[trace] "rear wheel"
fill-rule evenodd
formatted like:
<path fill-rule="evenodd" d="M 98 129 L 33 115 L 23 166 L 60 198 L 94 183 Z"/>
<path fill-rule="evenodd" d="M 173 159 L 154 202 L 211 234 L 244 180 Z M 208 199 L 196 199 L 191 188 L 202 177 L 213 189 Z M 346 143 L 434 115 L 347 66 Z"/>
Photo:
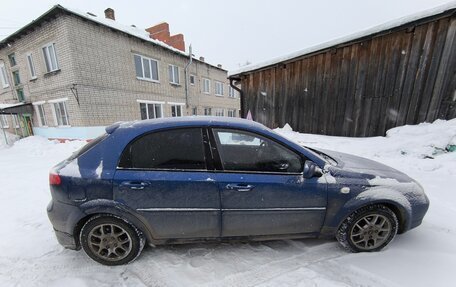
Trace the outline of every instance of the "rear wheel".
<path fill-rule="evenodd" d="M 336 237 L 343 247 L 352 252 L 371 252 L 378 251 L 385 247 L 390 242 L 391 242 L 397 233 L 398 229 L 398 221 L 395 213 L 384 205 L 372 205 L 360 209 L 351 214 L 342 224 L 337 232 Z"/>
<path fill-rule="evenodd" d="M 126 264 L 134 260 L 139 255 L 143 248 L 145 240 L 141 232 L 135 227 L 129 223 L 119 218 L 109 215 L 100 215 L 92 218 L 83 225 L 80 235 L 80 242 L 86 254 L 94 260 L 105 265 L 119 265 Z"/>

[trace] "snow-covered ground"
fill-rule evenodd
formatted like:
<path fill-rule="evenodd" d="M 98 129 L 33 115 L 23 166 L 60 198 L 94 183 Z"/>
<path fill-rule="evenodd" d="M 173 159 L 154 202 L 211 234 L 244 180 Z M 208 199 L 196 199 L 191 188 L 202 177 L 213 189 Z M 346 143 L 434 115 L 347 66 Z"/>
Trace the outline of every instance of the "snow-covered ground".
<path fill-rule="evenodd" d="M 84 253 L 64 249 L 57 243 L 46 214 L 46 206 L 50 199 L 48 188 L 48 172 L 51 166 L 68 156 L 85 143 L 76 141 L 65 143 L 51 142 L 39 137 L 31 137 L 18 141 L 11 147 L 7 147 L 0 142 L 0 286 L 205 286 L 415 286 L 454 286 L 454 272 L 456 265 L 456 152 L 443 152 L 449 144 L 456 144 L 456 119 L 415 126 L 407 126 L 390 130 L 387 137 L 361 138 L 330 137 L 295 133 L 286 128 L 276 130 L 284 135 L 305 145 L 351 153 L 377 160 L 409 174 L 423 185 L 431 201 L 430 209 L 421 226 L 396 238 L 386 249 L 378 253 L 349 254 L 342 250 L 335 241 L 311 240 L 275 241 L 259 243 L 201 244 L 147 248 L 138 260 L 127 266 L 111 267 L 102 266 L 89 259 Z"/>

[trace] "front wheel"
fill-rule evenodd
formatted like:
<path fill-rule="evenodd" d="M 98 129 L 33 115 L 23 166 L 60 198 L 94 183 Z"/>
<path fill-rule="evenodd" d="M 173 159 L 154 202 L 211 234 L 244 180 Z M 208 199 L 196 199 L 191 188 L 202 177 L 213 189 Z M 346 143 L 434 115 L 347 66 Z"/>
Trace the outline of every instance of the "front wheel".
<path fill-rule="evenodd" d="M 341 225 L 336 235 L 337 240 L 339 241 L 344 248 L 352 252 L 371 252 L 378 251 L 385 247 L 396 236 L 398 229 L 398 222 L 397 217 L 392 210 L 383 205 L 372 205 L 360 209 L 351 214 Z"/>
<path fill-rule="evenodd" d="M 126 264 L 134 260 L 139 255 L 143 248 L 145 240 L 143 235 L 137 228 L 125 221 L 116 217 L 109 215 L 99 215 L 92 218 L 85 223 L 81 230 L 80 237 L 81 244 L 86 254 L 94 260 L 105 265 L 119 265 Z"/>

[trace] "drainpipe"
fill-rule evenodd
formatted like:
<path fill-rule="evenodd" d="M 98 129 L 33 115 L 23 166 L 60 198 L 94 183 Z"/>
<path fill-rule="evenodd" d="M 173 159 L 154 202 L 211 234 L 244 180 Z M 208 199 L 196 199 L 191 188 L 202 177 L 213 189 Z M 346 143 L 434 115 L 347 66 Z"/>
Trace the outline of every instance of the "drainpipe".
<path fill-rule="evenodd" d="M 239 92 L 240 100 L 240 106 L 241 114 L 241 118 L 244 118 L 244 108 L 243 95 L 243 91 L 239 88 L 234 85 L 234 81 L 239 81 L 242 79 L 238 78 L 231 78 L 230 76 L 229 80 L 230 86 L 235 90 Z"/>
<path fill-rule="evenodd" d="M 185 79 L 185 92 L 186 106 L 187 110 L 189 105 L 188 102 L 188 81 L 189 83 L 188 70 L 189 67 L 192 63 L 193 56 L 192 53 L 192 47 L 190 43 L 189 50 L 189 61 L 185 67 L 184 69 Z"/>

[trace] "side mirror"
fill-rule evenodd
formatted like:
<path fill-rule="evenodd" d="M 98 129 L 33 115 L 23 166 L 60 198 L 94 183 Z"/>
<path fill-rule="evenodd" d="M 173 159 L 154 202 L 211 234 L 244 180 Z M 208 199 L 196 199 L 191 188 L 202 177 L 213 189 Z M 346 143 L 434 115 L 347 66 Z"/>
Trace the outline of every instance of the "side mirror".
<path fill-rule="evenodd" d="M 306 160 L 304 164 L 304 168 L 303 173 L 304 178 L 320 177 L 324 174 L 323 173 L 320 167 L 313 162 L 309 160 Z"/>

